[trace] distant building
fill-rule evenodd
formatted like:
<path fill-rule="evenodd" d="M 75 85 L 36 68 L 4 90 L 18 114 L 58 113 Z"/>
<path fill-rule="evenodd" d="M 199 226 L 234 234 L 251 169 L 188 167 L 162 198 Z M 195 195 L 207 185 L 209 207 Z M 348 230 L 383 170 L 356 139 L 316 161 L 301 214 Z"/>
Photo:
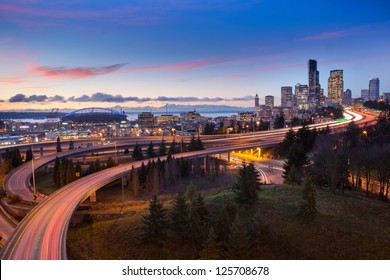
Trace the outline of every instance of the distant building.
<path fill-rule="evenodd" d="M 383 95 L 383 99 L 386 100 L 390 101 L 390 92 L 384 92 Z"/>
<path fill-rule="evenodd" d="M 255 107 L 258 107 L 259 105 L 259 99 L 258 94 L 256 94 L 255 99 Z"/>
<path fill-rule="evenodd" d="M 302 85 L 298 83 L 295 87 L 295 91 L 296 105 L 297 106 L 299 110 L 308 110 L 309 106 L 308 105 L 308 86 L 306 85 Z"/>
<path fill-rule="evenodd" d="M 154 124 L 154 114 L 150 112 L 143 112 L 139 114 L 138 115 L 138 124 L 141 126 L 153 126 Z"/>
<path fill-rule="evenodd" d="M 253 120 L 256 116 L 253 112 L 240 112 L 242 113 L 238 113 L 238 120 L 245 121 L 249 121 Z"/>
<path fill-rule="evenodd" d="M 368 89 L 362 89 L 361 92 L 361 98 L 365 100 L 363 101 L 368 101 L 370 100 L 369 91 Z"/>
<path fill-rule="evenodd" d="M 293 96 L 292 87 L 290 86 L 283 86 L 285 87 L 281 87 L 281 106 L 284 107 L 292 107 L 293 105 Z"/>
<path fill-rule="evenodd" d="M 206 120 L 207 118 L 203 116 L 201 116 L 194 108 L 194 111 L 187 112 L 183 113 L 180 114 L 181 119 L 185 121 L 197 121 Z"/>
<path fill-rule="evenodd" d="M 328 80 L 328 97 L 331 102 L 335 105 L 339 104 L 340 105 L 342 104 L 343 88 L 343 70 L 334 70 L 330 71 L 330 76 Z"/>
<path fill-rule="evenodd" d="M 352 105 L 352 93 L 350 89 L 347 89 L 343 94 L 342 103 L 343 105 L 348 106 Z"/>
<path fill-rule="evenodd" d="M 168 124 L 173 123 L 181 121 L 180 120 L 179 116 L 174 115 L 170 114 L 165 114 L 167 115 L 155 116 L 155 122 L 157 125 L 164 124 Z"/>
<path fill-rule="evenodd" d="M 355 107 L 363 107 L 363 105 L 365 101 L 363 98 L 353 98 L 352 101 L 352 105 Z"/>
<path fill-rule="evenodd" d="M 379 99 L 379 91 L 380 83 L 379 78 L 377 78 L 369 80 L 369 100 L 374 101 Z"/>
<path fill-rule="evenodd" d="M 268 95 L 266 96 L 265 97 L 265 105 L 271 108 L 275 107 L 274 106 L 274 96 Z"/>

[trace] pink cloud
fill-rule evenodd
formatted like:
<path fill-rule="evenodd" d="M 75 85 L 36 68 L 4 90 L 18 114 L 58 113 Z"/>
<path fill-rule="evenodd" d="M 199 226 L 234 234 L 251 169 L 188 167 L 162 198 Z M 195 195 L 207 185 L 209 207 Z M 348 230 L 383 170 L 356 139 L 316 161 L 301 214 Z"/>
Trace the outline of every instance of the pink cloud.
<path fill-rule="evenodd" d="M 351 35 L 351 33 L 345 32 L 326 32 L 318 34 L 315 35 L 307 36 L 303 38 L 299 39 L 299 41 L 314 41 L 327 40 L 332 39 L 345 37 Z"/>
<path fill-rule="evenodd" d="M 53 78 L 84 78 L 108 74 L 116 71 L 123 67 L 126 64 L 114 64 L 114 65 L 99 67 L 78 67 L 74 68 L 56 67 L 48 67 L 32 65 L 30 67 L 34 73 L 38 73 L 46 77 Z"/>
<path fill-rule="evenodd" d="M 0 83 L 11 84 L 17 84 L 22 83 L 30 81 L 28 80 L 16 77 L 12 77 L 10 78 L 0 78 Z"/>

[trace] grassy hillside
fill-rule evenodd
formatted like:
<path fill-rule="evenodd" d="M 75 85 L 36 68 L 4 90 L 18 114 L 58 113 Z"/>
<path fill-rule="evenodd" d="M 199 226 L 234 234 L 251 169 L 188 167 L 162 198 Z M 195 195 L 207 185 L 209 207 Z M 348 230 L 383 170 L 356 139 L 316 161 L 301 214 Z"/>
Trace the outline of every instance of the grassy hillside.
<path fill-rule="evenodd" d="M 318 214 L 315 220 L 309 223 L 296 216 L 301 198 L 301 187 L 293 187 L 282 185 L 263 186 L 263 191 L 258 193 L 259 201 L 257 208 L 261 214 L 260 220 L 261 228 L 260 239 L 252 256 L 255 259 L 390 259 L 390 204 L 372 199 L 367 199 L 361 194 L 354 192 L 348 192 L 344 194 L 333 194 L 325 190 L 317 190 L 317 206 Z M 69 230 L 67 243 L 69 258 L 82 259 L 191 259 L 200 257 L 192 247 L 168 239 L 164 246 L 158 247 L 151 245 L 139 244 L 137 236 L 137 232 L 142 216 L 146 214 L 147 201 L 135 201 L 126 205 L 124 210 L 130 214 L 121 218 L 79 226 Z M 224 201 L 233 201 L 234 194 L 228 190 L 223 190 L 204 193 L 206 202 L 212 215 L 216 215 Z M 93 207 L 92 213 L 106 210 L 118 211 L 120 207 L 114 204 L 99 204 Z M 168 206 L 172 198 L 171 196 L 164 196 L 164 205 Z"/>

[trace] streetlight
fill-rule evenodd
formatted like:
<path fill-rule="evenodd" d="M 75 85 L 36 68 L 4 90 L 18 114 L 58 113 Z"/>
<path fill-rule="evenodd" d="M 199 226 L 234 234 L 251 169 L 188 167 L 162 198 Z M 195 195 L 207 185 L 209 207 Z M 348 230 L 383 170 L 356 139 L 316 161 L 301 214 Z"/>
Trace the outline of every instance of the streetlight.
<path fill-rule="evenodd" d="M 258 158 L 260 158 L 261 149 L 259 148 L 257 148 L 258 152 Z"/>
<path fill-rule="evenodd" d="M 33 145 L 31 145 L 31 150 L 32 158 L 31 163 L 32 173 L 33 189 L 33 195 L 35 201 L 37 197 L 36 192 L 36 188 L 35 175 L 34 160 L 33 149 Z"/>

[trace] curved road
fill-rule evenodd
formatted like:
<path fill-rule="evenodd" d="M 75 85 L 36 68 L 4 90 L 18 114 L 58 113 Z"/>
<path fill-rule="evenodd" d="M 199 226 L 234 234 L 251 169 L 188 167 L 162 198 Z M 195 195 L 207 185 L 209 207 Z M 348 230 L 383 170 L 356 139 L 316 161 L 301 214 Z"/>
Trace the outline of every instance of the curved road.
<path fill-rule="evenodd" d="M 78 205 L 95 191 L 113 181 L 120 178 L 125 169 L 130 169 L 132 166 L 139 167 L 143 161 L 136 162 L 112 168 L 82 178 L 62 188 L 54 193 L 36 206 L 22 221 L 5 245 L 0 255 L 1 259 L 66 259 L 66 238 L 67 230 L 70 219 Z M 223 147 L 215 147 L 200 151 L 184 153 L 179 155 L 187 158 L 196 157 L 200 157 L 207 154 L 215 154 L 227 152 L 236 149 L 247 149 L 253 147 L 254 143 L 241 143 L 247 141 L 246 138 L 241 140 L 236 144 Z M 259 143 L 262 146 L 270 146 L 281 141 L 285 135 L 272 133 L 273 135 Z M 338 124 L 341 126 L 346 124 Z"/>

